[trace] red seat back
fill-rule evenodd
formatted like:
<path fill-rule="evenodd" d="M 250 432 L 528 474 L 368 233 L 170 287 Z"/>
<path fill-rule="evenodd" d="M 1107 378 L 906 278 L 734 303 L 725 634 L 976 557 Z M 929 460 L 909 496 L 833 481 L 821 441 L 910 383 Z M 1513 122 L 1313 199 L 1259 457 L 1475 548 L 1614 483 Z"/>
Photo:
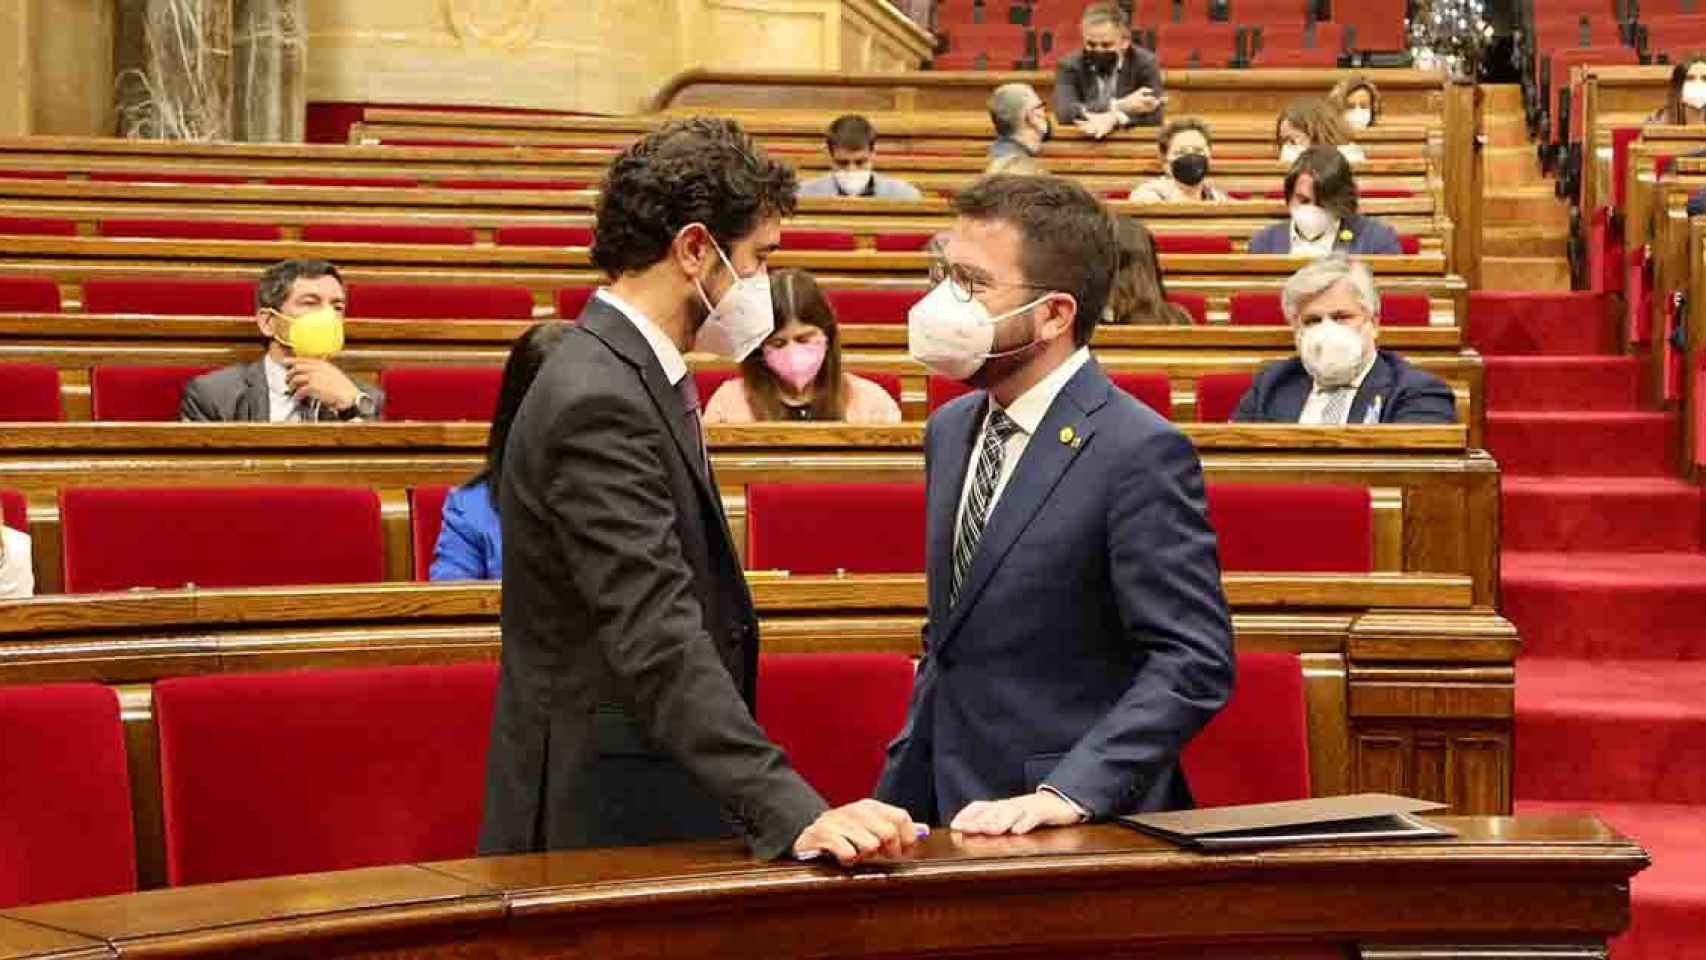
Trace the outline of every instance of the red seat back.
<path fill-rule="evenodd" d="M 708 369 L 692 370 L 691 374 L 695 379 L 695 384 L 699 394 L 701 407 L 709 403 L 712 397 L 722 384 L 732 379 L 737 379 L 741 376 L 739 368 L 727 368 L 725 369 Z"/>
<path fill-rule="evenodd" d="M 1279 293 L 1246 291 L 1235 293 L 1231 296 L 1229 306 L 1229 320 L 1232 325 L 1286 325 Z"/>
<path fill-rule="evenodd" d="M 154 422 L 178 421 L 180 404 L 185 386 L 191 380 L 216 368 L 200 366 L 142 366 L 98 365 L 92 369 L 91 378 L 93 416 L 94 420 Z"/>
<path fill-rule="evenodd" d="M 582 286 L 558 289 L 555 296 L 557 316 L 564 320 L 576 320 L 597 288 L 590 286 Z"/>
<path fill-rule="evenodd" d="M 106 219 L 99 221 L 98 232 L 102 237 L 123 238 L 236 240 L 271 242 L 280 240 L 282 235 L 278 227 L 271 224 L 213 220 L 167 219 Z"/>
<path fill-rule="evenodd" d="M 933 413 L 937 409 L 960 396 L 971 392 L 975 389 L 965 383 L 932 373 L 927 379 L 926 390 L 928 411 Z"/>
<path fill-rule="evenodd" d="M 0 523 L 16 530 L 28 531 L 27 498 L 22 492 L 12 489 L 0 488 Z"/>
<path fill-rule="evenodd" d="M 96 171 L 88 174 L 88 179 L 93 182 L 202 184 L 244 184 L 248 178 L 236 175 L 200 174 L 174 170 L 152 170 L 150 171 Z"/>
<path fill-rule="evenodd" d="M 1228 254 L 1233 252 L 1233 245 L 1230 237 L 1209 235 L 1153 233 L 1156 250 L 1161 253 L 1186 254 Z"/>
<path fill-rule="evenodd" d="M 124 893 L 136 889 L 135 852 L 125 745 L 118 700 L 113 690 L 98 684 L 56 684 L 36 686 L 0 686 L 0 829 L 0 907 Z"/>
<path fill-rule="evenodd" d="M 1389 293 L 1381 295 L 1381 310 L 1380 323 L 1385 326 L 1428 326 L 1431 322 L 1431 303 L 1426 294 L 1405 294 Z"/>
<path fill-rule="evenodd" d="M 1240 372 L 1228 373 L 1211 373 L 1200 375 L 1196 382 L 1196 410 L 1198 422 L 1217 423 L 1229 422 L 1240 401 L 1253 382 L 1253 374 Z"/>
<path fill-rule="evenodd" d="M 833 289 L 825 292 L 839 322 L 843 324 L 884 324 L 905 325 L 909 309 L 923 297 L 924 291 L 906 289 Z"/>
<path fill-rule="evenodd" d="M 409 491 L 414 580 L 425 581 L 430 579 L 430 571 L 442 523 L 443 505 L 450 489 L 448 485 L 426 485 L 413 488 Z"/>
<path fill-rule="evenodd" d="M 916 573 L 925 570 L 925 490 L 923 484 L 873 484 L 801 483 L 797 484 L 751 484 L 747 489 L 747 565 L 749 569 L 777 569 L 799 574 L 827 574 L 842 570 L 853 573 Z"/>
<path fill-rule="evenodd" d="M 1207 807 L 1303 799 L 1311 796 L 1308 733 L 1302 664 L 1296 653 L 1244 652 L 1237 655 L 1237 680 L 1229 703 L 1184 749 L 1181 760 L 1196 804 Z"/>
<path fill-rule="evenodd" d="M 482 190 L 524 190 L 573 191 L 589 189 L 594 185 L 585 180 L 553 179 L 514 179 L 450 178 L 438 180 L 434 186 L 445 189 Z"/>
<path fill-rule="evenodd" d="M 62 418 L 61 389 L 58 368 L 48 364 L 0 364 L 0 422 L 29 422 L 58 421 Z"/>
<path fill-rule="evenodd" d="M 914 675 L 911 659 L 901 654 L 861 653 L 806 653 L 802 654 L 763 654 L 759 661 L 757 718 L 770 738 L 784 749 L 795 769 L 835 807 L 872 795 L 882 769 L 886 745 L 903 727 Z M 856 691 L 856 695 L 836 698 L 833 710 L 825 707 L 836 690 Z"/>
<path fill-rule="evenodd" d="M 498 366 L 403 366 L 387 368 L 380 373 L 380 386 L 385 394 L 385 419 L 392 421 L 488 421 L 493 417 L 502 383 L 503 369 Z"/>
<path fill-rule="evenodd" d="M 384 549 L 378 496 L 368 488 L 294 486 L 107 488 L 71 486 L 59 494 L 66 592 L 126 590 L 133 587 L 179 588 L 187 584 L 216 587 L 375 582 L 384 578 Z"/>
<path fill-rule="evenodd" d="M 250 281 L 206 281 L 166 278 L 154 280 L 87 280 L 83 285 L 83 312 L 90 314 L 129 314 L 219 316 L 245 316 L 257 313 L 256 284 Z"/>
<path fill-rule="evenodd" d="M 348 313 L 353 318 L 400 319 L 483 319 L 528 320 L 534 314 L 532 293 L 526 287 L 464 284 L 395 284 L 362 282 L 351 286 L 348 293 Z"/>
<path fill-rule="evenodd" d="M 58 285 L 50 280 L 25 277 L 0 277 L 0 312 L 21 312 L 58 313 L 62 309 Z"/>
<path fill-rule="evenodd" d="M 62 219 L 27 217 L 0 217 L 0 235 L 19 236 L 23 235 L 46 236 L 76 236 L 76 224 L 73 220 Z"/>
<path fill-rule="evenodd" d="M 1371 495 L 1367 488 L 1347 485 L 1209 483 L 1207 489 L 1208 517 L 1218 536 L 1222 569 L 1239 572 L 1334 572 L 1365 573 L 1373 570 L 1373 521 Z"/>
<path fill-rule="evenodd" d="M 302 227 L 302 241 L 309 242 L 388 244 L 471 245 L 475 243 L 475 230 L 471 227 L 447 225 L 362 223 L 338 223 L 334 224 L 312 224 Z"/>
<path fill-rule="evenodd" d="M 853 251 L 857 246 L 854 233 L 843 231 L 798 229 L 782 230 L 781 241 L 783 249 L 790 250 L 834 251 Z"/>
<path fill-rule="evenodd" d="M 931 240 L 936 234 L 929 232 L 886 232 L 877 234 L 875 238 L 875 248 L 880 252 L 918 252 L 927 249 Z"/>
<path fill-rule="evenodd" d="M 468 857 L 475 853 L 496 678 L 495 664 L 482 663 L 355 670 L 324 670 L 171 678 L 155 684 L 154 705 L 158 724 L 168 883 L 176 885 Z"/>
<path fill-rule="evenodd" d="M 1202 324 L 1207 322 L 1207 298 L 1199 293 L 1168 293 L 1167 300 L 1189 313 L 1194 323 Z"/>
<path fill-rule="evenodd" d="M 498 228 L 495 232 L 495 242 L 500 245 L 560 247 L 589 247 L 593 239 L 592 228 L 584 226 L 514 226 Z"/>
<path fill-rule="evenodd" d="M 1164 372 L 1112 372 L 1108 375 L 1115 385 L 1148 406 L 1163 418 L 1172 419 L 1171 383 Z"/>

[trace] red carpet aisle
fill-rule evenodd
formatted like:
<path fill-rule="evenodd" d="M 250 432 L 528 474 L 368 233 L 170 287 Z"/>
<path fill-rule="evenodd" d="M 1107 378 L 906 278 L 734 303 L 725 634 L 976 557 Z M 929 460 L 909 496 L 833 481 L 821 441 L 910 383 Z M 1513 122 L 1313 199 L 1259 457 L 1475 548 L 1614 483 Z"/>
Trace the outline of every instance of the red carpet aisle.
<path fill-rule="evenodd" d="M 1479 293 L 1470 299 L 1471 341 L 1486 357 L 1488 400 L 1487 444 L 1503 468 L 1502 609 L 1521 631 L 1525 648 L 1518 665 L 1515 794 L 1519 813 L 1591 808 L 1652 851 L 1655 865 L 1634 881 L 1634 927 L 1616 946 L 1615 960 L 1667 960 L 1706 957 L 1706 553 L 1703 549 L 1703 505 L 1699 488 L 1678 479 L 1675 416 L 1649 411 L 1639 362 L 1617 355 L 1612 325 L 1595 294 Z"/>

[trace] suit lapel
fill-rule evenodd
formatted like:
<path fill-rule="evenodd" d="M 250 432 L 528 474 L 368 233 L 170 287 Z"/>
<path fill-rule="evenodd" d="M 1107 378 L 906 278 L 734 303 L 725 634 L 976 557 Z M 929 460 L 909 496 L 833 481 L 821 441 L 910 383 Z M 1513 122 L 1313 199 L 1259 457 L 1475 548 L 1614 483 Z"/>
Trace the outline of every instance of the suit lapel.
<path fill-rule="evenodd" d="M 1371 405 L 1375 397 L 1382 397 L 1382 410 L 1390 406 L 1391 396 L 1395 380 L 1392 367 L 1387 358 L 1377 353 L 1376 358 L 1354 399 L 1347 417 L 1347 425 L 1359 425 L 1364 423 Z"/>
<path fill-rule="evenodd" d="M 1293 360 L 1297 367 L 1296 375 L 1278 378 L 1273 388 L 1273 398 L 1268 408 L 1273 415 L 1273 422 L 1296 423 L 1301 416 L 1312 387 L 1312 380 L 1302 367 L 1301 362 Z"/>
<path fill-rule="evenodd" d="M 929 613 L 933 620 L 944 623 L 949 615 L 948 600 L 952 571 L 953 542 L 957 525 L 960 499 L 976 439 L 989 405 L 985 402 L 967 405 L 936 415 L 930 426 L 933 467 L 937 475 L 929 486 L 927 509 L 927 546 Z"/>
<path fill-rule="evenodd" d="M 234 411 L 234 419 L 241 422 L 269 422 L 271 418 L 270 405 L 270 393 L 267 385 L 263 358 L 247 365 L 244 370 L 242 393 L 239 398 L 237 407 Z"/>

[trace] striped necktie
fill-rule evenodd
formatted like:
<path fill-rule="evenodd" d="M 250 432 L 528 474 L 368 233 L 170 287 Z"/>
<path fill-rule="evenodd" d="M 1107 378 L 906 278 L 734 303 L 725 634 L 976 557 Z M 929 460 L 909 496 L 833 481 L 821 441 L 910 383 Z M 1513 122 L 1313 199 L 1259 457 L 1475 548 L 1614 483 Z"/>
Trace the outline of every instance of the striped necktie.
<path fill-rule="evenodd" d="M 1020 428 L 1004 411 L 995 410 L 990 415 L 983 435 L 973 481 L 957 526 L 953 555 L 953 573 L 950 592 L 950 607 L 956 602 L 960 588 L 972 565 L 1001 473 L 1007 440 Z"/>
<path fill-rule="evenodd" d="M 1323 425 L 1344 425 L 1348 408 L 1354 397 L 1355 391 L 1352 387 L 1347 386 L 1328 391 L 1319 422 Z"/>

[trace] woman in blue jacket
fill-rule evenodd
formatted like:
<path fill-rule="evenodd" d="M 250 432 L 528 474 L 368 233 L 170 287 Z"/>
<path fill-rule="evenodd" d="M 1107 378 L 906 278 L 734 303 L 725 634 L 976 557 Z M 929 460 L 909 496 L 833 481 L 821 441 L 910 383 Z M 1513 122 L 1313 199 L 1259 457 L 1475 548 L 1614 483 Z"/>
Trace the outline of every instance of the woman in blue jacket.
<path fill-rule="evenodd" d="M 502 539 L 497 507 L 498 495 L 497 484 L 502 474 L 502 458 L 509 430 L 522 401 L 546 358 L 568 327 L 558 320 L 533 325 L 515 342 L 507 360 L 489 435 L 486 467 L 470 481 L 450 491 L 444 501 L 441 526 L 429 575 L 431 580 L 457 580 L 502 579 Z"/>

